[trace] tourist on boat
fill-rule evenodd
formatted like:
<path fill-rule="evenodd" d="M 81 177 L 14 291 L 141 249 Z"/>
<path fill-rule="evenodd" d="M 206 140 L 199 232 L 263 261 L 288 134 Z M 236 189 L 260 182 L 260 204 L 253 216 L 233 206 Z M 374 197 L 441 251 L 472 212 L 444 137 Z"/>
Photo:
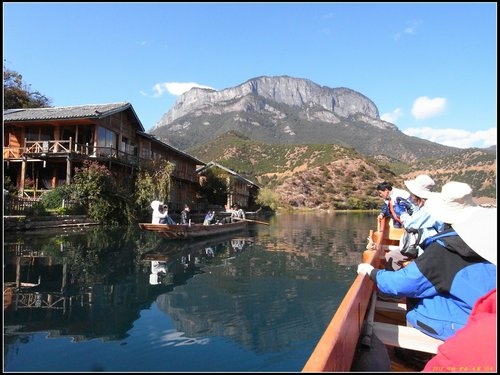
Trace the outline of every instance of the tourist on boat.
<path fill-rule="evenodd" d="M 465 327 L 457 331 L 455 335 L 451 337 L 438 347 L 438 351 L 436 355 L 428 361 L 423 370 L 425 372 L 489 372 L 496 373 L 497 367 L 497 331 L 496 288 L 482 297 L 475 303 L 474 307 Z"/>
<path fill-rule="evenodd" d="M 183 211 L 181 213 L 181 224 L 190 224 L 191 219 L 190 218 L 190 209 L 189 205 L 185 204 L 184 207 Z"/>
<path fill-rule="evenodd" d="M 165 210 L 165 205 L 160 201 L 154 200 L 151 204 L 151 208 L 153 209 L 152 218 L 152 224 L 175 224 L 175 221 L 172 220 L 168 214 L 168 206 Z"/>
<path fill-rule="evenodd" d="M 384 182 L 378 184 L 376 188 L 379 193 L 379 196 L 384 200 L 378 219 L 380 220 L 385 217 L 392 217 L 393 223 L 394 228 L 401 228 L 402 224 L 399 216 L 401 212 L 407 209 L 408 202 L 407 201 L 410 197 L 410 193 L 406 190 L 395 188 L 388 182 L 384 181 Z"/>
<path fill-rule="evenodd" d="M 203 225 L 208 225 L 212 224 L 215 218 L 215 211 L 213 211 L 209 210 L 206 215 L 204 219 Z"/>
<path fill-rule="evenodd" d="M 400 297 L 407 297 L 408 311 L 406 317 L 410 325 L 430 336 L 443 340 L 453 336 L 460 329 L 464 327 L 475 303 L 480 297 L 496 287 L 496 208 L 481 208 L 474 203 L 470 186 L 465 183 L 452 181 L 444 185 L 440 193 L 435 193 L 425 202 L 429 213 L 446 224 L 444 231 L 426 239 L 424 252 L 407 266 L 397 271 L 391 271 L 376 269 L 368 263 L 358 265 L 357 274 L 367 274 L 376 284 L 380 292 Z"/>
<path fill-rule="evenodd" d="M 438 220 L 432 215 L 428 211 L 425 206 L 426 200 L 433 194 L 432 191 L 435 185 L 434 179 L 427 175 L 418 175 L 415 179 L 404 181 L 404 183 L 410 193 L 410 199 L 414 204 L 411 210 L 411 214 L 407 211 L 402 212 L 400 216 L 402 224 L 406 231 L 402 238 L 398 249 L 387 252 L 385 256 L 386 260 L 386 269 L 391 270 L 398 270 L 408 261 L 415 258 L 422 253 L 422 249 L 417 245 L 422 242 L 428 237 L 436 234 L 444 229 L 444 223 Z"/>
<path fill-rule="evenodd" d="M 237 222 L 242 221 L 237 219 L 245 219 L 246 217 L 244 210 L 238 205 L 240 204 L 235 203 L 233 206 L 233 210 L 231 214 L 231 222 Z"/>
<path fill-rule="evenodd" d="M 168 209 L 168 205 L 162 204 L 164 205 L 160 205 L 160 208 L 159 208 L 161 215 L 167 215 L 160 219 L 160 224 L 176 225 L 176 222 L 169 216 Z"/>

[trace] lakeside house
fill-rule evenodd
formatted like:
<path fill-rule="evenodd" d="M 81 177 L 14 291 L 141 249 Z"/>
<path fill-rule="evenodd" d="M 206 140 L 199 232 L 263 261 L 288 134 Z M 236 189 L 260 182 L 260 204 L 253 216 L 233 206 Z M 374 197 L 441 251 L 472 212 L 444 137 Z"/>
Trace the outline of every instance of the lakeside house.
<path fill-rule="evenodd" d="M 131 183 L 138 166 L 154 160 L 163 159 L 176 164 L 172 176 L 171 204 L 173 209 L 180 209 L 184 203 L 196 202 L 196 193 L 200 184 L 196 169 L 205 163 L 168 145 L 145 132 L 142 124 L 130 103 L 121 102 L 105 104 L 96 104 L 62 107 L 10 109 L 4 111 L 4 176 L 9 176 L 19 192 L 20 197 L 37 198 L 45 191 L 63 184 L 69 184 L 74 174 L 75 167 L 82 167 L 84 160 L 92 160 L 106 165 L 117 177 Z"/>
<path fill-rule="evenodd" d="M 138 166 L 147 167 L 153 160 L 167 160 L 175 165 L 172 176 L 169 204 L 172 211 L 180 212 L 186 202 L 197 212 L 198 192 L 206 163 L 163 142 L 152 135 L 146 133 L 131 104 L 127 102 L 58 107 L 9 109 L 4 111 L 3 116 L 4 145 L 3 149 L 4 175 L 10 178 L 21 198 L 36 200 L 46 191 L 63 184 L 69 184 L 77 167 L 81 167 L 86 160 L 92 160 L 106 165 L 121 182 L 132 183 Z M 244 207 L 248 207 L 256 195 L 257 185 L 227 169 L 232 177 L 228 181 L 228 203 L 238 202 Z M 218 164 L 211 163 L 208 168 L 215 166 L 225 168 Z M 198 209 L 205 210 L 205 206 Z"/>

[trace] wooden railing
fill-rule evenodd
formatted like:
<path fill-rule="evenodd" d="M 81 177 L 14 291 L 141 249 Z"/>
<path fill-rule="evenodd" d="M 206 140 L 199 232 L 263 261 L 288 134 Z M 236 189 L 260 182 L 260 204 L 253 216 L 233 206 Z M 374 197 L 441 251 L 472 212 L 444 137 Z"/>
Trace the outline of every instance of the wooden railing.
<path fill-rule="evenodd" d="M 58 154 L 62 155 L 71 153 L 75 153 L 94 158 L 98 157 L 113 158 L 134 165 L 150 162 L 151 158 L 146 158 L 134 155 L 130 153 L 110 147 L 95 147 L 92 145 L 75 143 L 71 139 L 67 140 L 25 141 L 25 147 L 3 147 L 3 154 L 4 160 L 15 159 L 21 159 L 24 155 L 36 158 L 41 158 L 49 154 L 53 155 Z M 180 170 L 175 170 L 173 175 L 179 178 L 193 181 L 197 180 L 197 174 L 194 172 L 188 172 Z"/>
<path fill-rule="evenodd" d="M 133 164 L 137 164 L 142 161 L 149 161 L 148 159 L 144 159 L 129 153 L 109 147 L 95 147 L 87 143 L 85 144 L 74 143 L 71 139 L 67 140 L 30 141 L 25 140 L 25 147 L 4 147 L 3 154 L 5 160 L 12 159 L 18 159 L 26 154 L 35 157 L 42 157 L 48 154 L 64 154 L 75 153 L 88 156 L 89 157 L 105 157 L 118 159 Z"/>

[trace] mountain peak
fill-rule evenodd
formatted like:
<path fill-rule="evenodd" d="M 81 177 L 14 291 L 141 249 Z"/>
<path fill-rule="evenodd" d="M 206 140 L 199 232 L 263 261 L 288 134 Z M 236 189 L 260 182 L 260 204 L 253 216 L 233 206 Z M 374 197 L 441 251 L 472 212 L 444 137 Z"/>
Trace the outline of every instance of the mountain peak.
<path fill-rule="evenodd" d="M 242 101 L 243 97 L 254 96 L 260 98 L 260 110 L 269 101 L 292 106 L 316 108 L 328 111 L 334 116 L 348 117 L 353 115 L 360 114 L 379 120 L 379 113 L 375 104 L 365 96 L 358 92 L 344 87 L 332 88 L 321 86 L 307 79 L 284 76 L 261 76 L 250 79 L 236 87 L 228 88 L 218 91 L 209 89 L 193 88 L 180 96 L 171 110 L 167 112 L 155 126 L 153 131 L 163 126 L 167 126 L 189 113 L 211 113 L 214 106 L 225 107 L 230 111 L 254 111 L 256 108 L 249 108 L 247 101 Z M 240 100 L 241 106 L 235 106 Z"/>

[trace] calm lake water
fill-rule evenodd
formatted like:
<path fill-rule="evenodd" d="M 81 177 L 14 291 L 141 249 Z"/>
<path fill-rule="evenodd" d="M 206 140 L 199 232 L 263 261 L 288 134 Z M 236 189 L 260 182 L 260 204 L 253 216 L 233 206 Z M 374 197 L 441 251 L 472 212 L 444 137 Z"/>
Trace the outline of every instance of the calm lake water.
<path fill-rule="evenodd" d="M 117 372 L 259 372 L 269 371 L 298 372 L 302 369 L 356 275 L 356 267 L 366 246 L 369 229 L 374 229 L 376 213 L 303 213 L 278 215 L 270 219 L 270 226 L 253 225 L 245 232 L 223 238 L 174 242 L 159 238 L 156 234 L 142 231 L 134 226 L 114 229 L 94 227 L 74 232 L 48 231 L 41 233 L 4 234 L 4 286 L 15 283 L 17 275 L 22 283 L 30 283 L 17 294 L 4 296 L 4 372 L 83 372 L 94 371 Z M 151 276 L 152 267 L 166 271 Z"/>

